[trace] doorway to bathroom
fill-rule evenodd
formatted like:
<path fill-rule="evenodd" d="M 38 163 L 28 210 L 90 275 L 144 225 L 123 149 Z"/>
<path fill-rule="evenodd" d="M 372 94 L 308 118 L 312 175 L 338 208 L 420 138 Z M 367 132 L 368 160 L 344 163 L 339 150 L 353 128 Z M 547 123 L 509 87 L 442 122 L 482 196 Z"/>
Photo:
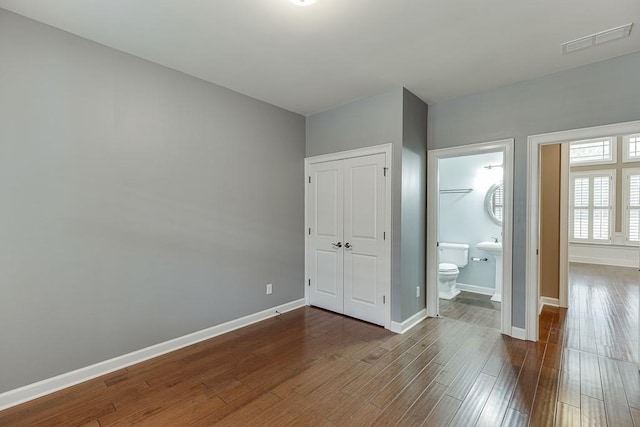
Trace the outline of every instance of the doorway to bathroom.
<path fill-rule="evenodd" d="M 428 184 L 427 265 L 427 315 L 432 316 L 443 316 L 496 329 L 508 335 L 513 335 L 511 324 L 512 207 L 513 169 L 513 139 L 428 151 L 429 176 Z"/>

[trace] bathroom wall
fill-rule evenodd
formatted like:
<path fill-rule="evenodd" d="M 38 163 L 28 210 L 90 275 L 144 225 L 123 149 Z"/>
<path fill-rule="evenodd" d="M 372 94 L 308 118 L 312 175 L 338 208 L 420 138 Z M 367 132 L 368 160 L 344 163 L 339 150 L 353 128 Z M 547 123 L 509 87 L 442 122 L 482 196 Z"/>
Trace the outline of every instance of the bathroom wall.
<path fill-rule="evenodd" d="M 484 203 L 487 190 L 502 179 L 503 168 L 487 169 L 483 166 L 503 164 L 503 153 L 488 153 L 479 155 L 467 156 L 439 160 L 439 181 L 441 190 L 452 189 L 473 188 L 471 193 L 440 194 L 439 225 L 438 230 L 440 242 L 466 243 L 470 245 L 469 252 L 470 261 L 468 265 L 460 271 L 458 278 L 459 283 L 490 288 L 495 288 L 495 258 L 491 255 L 475 248 L 476 244 L 482 241 L 491 240 L 492 236 L 501 239 L 501 227 L 493 222 L 485 210 Z M 489 261 L 477 262 L 472 262 L 471 257 L 487 258 Z"/>

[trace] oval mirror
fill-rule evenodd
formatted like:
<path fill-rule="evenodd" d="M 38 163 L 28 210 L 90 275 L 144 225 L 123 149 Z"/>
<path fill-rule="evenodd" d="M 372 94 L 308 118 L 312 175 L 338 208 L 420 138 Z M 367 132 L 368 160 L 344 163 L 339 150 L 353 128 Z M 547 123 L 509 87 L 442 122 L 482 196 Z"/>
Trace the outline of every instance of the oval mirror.
<path fill-rule="evenodd" d="M 501 182 L 490 187 L 487 192 L 485 199 L 485 208 L 491 220 L 497 224 L 501 226 L 503 222 L 504 204 L 504 186 L 502 182 Z"/>

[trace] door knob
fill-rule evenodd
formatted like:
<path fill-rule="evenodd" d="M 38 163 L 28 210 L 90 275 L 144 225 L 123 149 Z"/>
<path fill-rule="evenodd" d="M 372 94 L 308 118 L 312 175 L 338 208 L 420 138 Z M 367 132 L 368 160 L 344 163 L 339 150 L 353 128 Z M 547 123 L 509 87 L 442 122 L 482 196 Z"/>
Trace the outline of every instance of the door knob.
<path fill-rule="evenodd" d="M 341 248 L 342 247 L 342 243 L 340 242 L 336 242 L 338 243 L 332 243 L 332 246 L 337 248 Z"/>
<path fill-rule="evenodd" d="M 351 244 L 347 242 L 348 243 L 345 243 L 344 247 L 347 249 L 352 248 L 352 245 Z"/>

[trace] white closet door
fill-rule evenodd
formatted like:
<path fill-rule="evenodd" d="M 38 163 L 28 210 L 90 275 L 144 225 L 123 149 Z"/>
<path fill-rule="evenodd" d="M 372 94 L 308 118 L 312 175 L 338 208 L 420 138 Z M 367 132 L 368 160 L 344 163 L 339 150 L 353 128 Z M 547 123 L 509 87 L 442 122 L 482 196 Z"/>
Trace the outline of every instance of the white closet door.
<path fill-rule="evenodd" d="M 309 174 L 311 181 L 307 195 L 308 217 L 308 223 L 311 229 L 308 238 L 308 264 L 310 280 L 309 295 L 309 301 L 311 305 L 342 313 L 344 305 L 343 296 L 343 243 L 343 160 L 312 164 L 309 168 Z"/>
<path fill-rule="evenodd" d="M 386 318 L 385 304 L 389 302 L 385 291 L 389 273 L 388 269 L 389 263 L 386 256 L 384 236 L 385 212 L 385 154 L 376 154 L 344 160 L 344 314 L 376 324 L 384 325 Z"/>

